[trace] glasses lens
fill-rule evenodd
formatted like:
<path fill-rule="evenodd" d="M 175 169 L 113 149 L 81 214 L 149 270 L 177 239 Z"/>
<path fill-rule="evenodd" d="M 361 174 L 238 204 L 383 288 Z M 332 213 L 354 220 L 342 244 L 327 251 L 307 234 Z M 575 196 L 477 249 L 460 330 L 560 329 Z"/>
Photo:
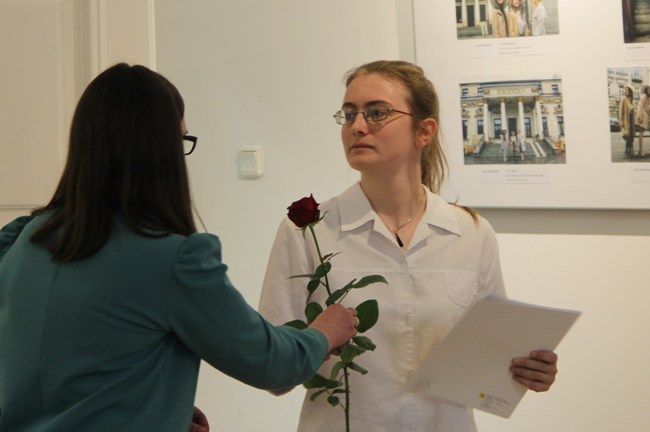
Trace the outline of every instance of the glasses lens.
<path fill-rule="evenodd" d="M 367 120 L 371 122 L 376 122 L 386 119 L 388 114 L 389 109 L 384 107 L 370 107 L 365 110 L 364 115 Z"/>
<path fill-rule="evenodd" d="M 187 155 L 191 154 L 194 150 L 198 139 L 194 136 L 189 135 L 185 135 L 183 138 L 184 150 L 184 154 Z"/>
<path fill-rule="evenodd" d="M 351 124 L 355 122 L 358 112 L 351 110 L 343 110 L 344 116 L 345 124 Z"/>
<path fill-rule="evenodd" d="M 354 122 L 357 113 L 351 110 L 340 110 L 340 111 L 335 112 L 334 117 L 336 121 L 339 125 L 344 125 L 349 124 Z"/>

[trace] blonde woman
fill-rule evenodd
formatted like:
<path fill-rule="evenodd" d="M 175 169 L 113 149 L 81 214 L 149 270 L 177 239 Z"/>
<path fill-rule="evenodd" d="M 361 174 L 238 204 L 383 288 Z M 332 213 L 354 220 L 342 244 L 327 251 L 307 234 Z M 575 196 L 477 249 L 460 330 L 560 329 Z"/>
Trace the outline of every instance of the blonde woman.
<path fill-rule="evenodd" d="M 341 194 L 320 204 L 323 220 L 315 228 L 323 251 L 341 251 L 342 260 L 333 265 L 328 275 L 331 284 L 341 286 L 351 279 L 380 269 L 389 284 L 351 292 L 345 300 L 355 305 L 372 297 L 379 302 L 380 320 L 367 334 L 378 346 L 363 358 L 363 365 L 371 372 L 366 375 L 354 374 L 349 377 L 354 404 L 350 412 L 351 431 L 372 431 L 476 432 L 472 409 L 432 397 L 407 385 L 407 376 L 418 368 L 429 347 L 437 345 L 473 302 L 489 295 L 504 297 L 506 293 L 500 267 L 496 237 L 490 224 L 473 210 L 448 203 L 438 194 L 446 173 L 446 161 L 440 137 L 438 95 L 419 66 L 399 61 L 377 61 L 360 66 L 346 74 L 346 92 L 334 119 L 341 128 L 342 147 L 350 167 L 360 172 L 361 179 Z M 318 260 L 314 242 L 286 218 L 280 225 L 269 260 L 260 303 L 262 314 L 277 324 L 304 317 L 306 300 L 324 302 L 325 292 L 317 290 L 310 296 L 302 280 L 286 278 L 291 275 L 310 273 Z M 557 354 L 546 351 L 535 351 L 529 355 L 504 363 L 503 368 L 510 371 L 514 380 L 534 391 L 547 391 L 553 384 L 557 370 Z M 310 400 L 312 389 L 304 399 L 298 432 L 339 432 L 344 430 L 343 416 L 337 414 L 324 398 Z M 336 360 L 330 359 L 320 371 L 328 377 Z"/>
<path fill-rule="evenodd" d="M 627 84 L 624 88 L 624 93 L 619 106 L 619 121 L 621 125 L 621 130 L 625 143 L 625 156 L 631 156 L 633 151 L 634 129 L 635 125 L 634 122 L 635 118 L 634 111 L 634 90 Z"/>
<path fill-rule="evenodd" d="M 511 1 L 508 13 L 508 36 L 510 37 L 529 36 L 530 34 L 528 24 L 524 16 L 523 3 L 519 0 L 511 0 Z"/>

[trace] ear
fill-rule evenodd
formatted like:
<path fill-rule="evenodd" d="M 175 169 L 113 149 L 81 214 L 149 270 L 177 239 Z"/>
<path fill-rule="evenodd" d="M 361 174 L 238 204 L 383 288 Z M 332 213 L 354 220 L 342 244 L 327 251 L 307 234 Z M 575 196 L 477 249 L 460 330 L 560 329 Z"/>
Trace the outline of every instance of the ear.
<path fill-rule="evenodd" d="M 416 146 L 420 149 L 425 147 L 431 140 L 436 134 L 438 125 L 436 120 L 432 118 L 427 118 L 422 121 L 416 133 Z"/>

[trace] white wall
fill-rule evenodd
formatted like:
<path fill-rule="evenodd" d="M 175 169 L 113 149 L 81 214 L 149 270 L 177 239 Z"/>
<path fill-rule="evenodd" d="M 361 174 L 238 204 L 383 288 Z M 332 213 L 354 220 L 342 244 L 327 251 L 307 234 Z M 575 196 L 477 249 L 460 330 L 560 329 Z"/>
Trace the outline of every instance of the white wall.
<path fill-rule="evenodd" d="M 291 201 L 313 192 L 318 201 L 336 194 L 357 177 L 346 166 L 339 140 L 339 129 L 331 118 L 343 95 L 342 73 L 351 67 L 379 58 L 414 60 L 410 0 L 376 1 L 371 0 L 314 2 L 237 0 L 219 2 L 156 0 L 157 69 L 177 84 L 187 101 L 187 118 L 191 132 L 200 136 L 197 152 L 189 158 L 195 201 L 210 231 L 216 232 L 224 242 L 224 259 L 230 266 L 231 278 L 252 304 L 256 305 L 264 269 L 277 224 Z M 485 210 L 499 232 L 504 273 L 511 298 L 553 306 L 578 309 L 585 312 L 558 350 L 561 357 L 559 380 L 549 394 L 528 394 L 510 420 L 478 413 L 480 431 L 645 431 L 650 419 L 647 413 L 650 354 L 646 331 L 650 330 L 650 315 L 644 313 L 650 297 L 645 268 L 649 259 L 648 212 Z M 279 399 L 238 383 L 203 366 L 196 403 L 207 412 L 215 430 L 232 431 L 266 430 L 282 432 L 295 429 L 302 393 L 301 389 Z M 266 173 L 258 180 L 239 180 L 235 161 L 239 147 L 252 144 L 263 146 L 266 156 Z"/>
<path fill-rule="evenodd" d="M 410 0 L 368 0 L 315 2 L 239 0 L 218 1 L 133 0 L 0 0 L 0 6 L 12 8 L 10 13 L 0 14 L 4 38 L 16 44 L 0 44 L 3 61 L 0 78 L 4 91 L 0 106 L 0 120 L 6 135 L 0 146 L 12 163 L 2 165 L 4 187 L 0 189 L 0 223 L 42 201 L 48 194 L 26 192 L 53 187 L 51 175 L 18 177 L 42 163 L 14 150 L 17 145 L 25 146 L 25 133 L 41 133 L 29 125 L 44 123 L 27 110 L 18 116 L 14 103 L 21 88 L 32 92 L 54 79 L 51 89 L 64 87 L 50 115 L 59 119 L 48 138 L 35 135 L 29 145 L 38 140 L 45 146 L 60 146 L 71 101 L 89 73 L 121 59 L 154 65 L 177 84 L 185 96 L 190 130 L 199 136 L 199 149 L 189 159 L 196 204 L 210 231 L 217 232 L 224 242 L 224 258 L 230 266 L 230 276 L 251 303 L 256 305 L 264 269 L 276 226 L 290 202 L 311 192 L 321 201 L 339 192 L 357 177 L 345 164 L 339 141 L 339 129 L 331 118 L 343 95 L 342 73 L 349 68 L 377 58 L 414 59 Z M 641 211 L 507 210 L 483 210 L 498 231 L 504 272 L 511 298 L 585 311 L 560 348 L 560 376 L 551 393 L 527 395 L 510 420 L 478 413 L 481 432 L 556 431 L 636 432 L 647 431 L 650 346 L 647 342 L 650 315 L 644 312 L 650 299 L 646 270 L 650 253 L 650 213 Z M 215 431 L 253 431 L 283 432 L 295 429 L 302 391 L 278 399 L 234 381 L 203 366 L 196 403 L 206 411 Z M 69 56 L 53 75 L 18 74 L 22 66 L 41 60 L 36 52 L 45 51 L 53 34 L 68 53 L 82 51 L 85 63 L 72 65 Z M 240 146 L 258 144 L 266 151 L 266 173 L 258 180 L 238 179 L 235 161 Z M 83 21 L 81 33 L 114 38 L 118 40 L 82 39 L 69 34 L 72 8 L 84 15 L 104 14 L 95 21 Z M 41 27 L 22 40 L 13 13 L 22 13 L 22 6 L 37 11 L 22 23 Z M 149 50 L 151 1 L 155 5 L 156 55 L 155 63 Z M 60 169 L 60 156 L 52 157 L 52 171 Z M 130 5 L 131 14 L 112 13 Z M 127 18 L 135 13 L 144 18 L 139 23 Z M 132 38 L 120 38 L 115 28 L 120 28 Z M 24 93 L 32 103 L 38 95 Z M 126 27 L 118 23 L 125 16 Z"/>
<path fill-rule="evenodd" d="M 209 230 L 218 233 L 224 244 L 224 261 L 230 265 L 230 276 L 251 304 L 257 305 L 264 269 L 277 226 L 292 201 L 311 193 L 320 201 L 335 194 L 356 178 L 356 174 L 347 168 L 339 138 L 340 128 L 331 117 L 341 104 L 343 72 L 361 62 L 379 58 L 399 58 L 399 40 L 395 1 L 342 1 L 314 2 L 237 0 L 220 2 L 156 0 L 157 69 L 176 83 L 186 99 L 188 128 L 199 137 L 197 152 L 188 158 L 196 204 Z M 299 390 L 281 399 L 245 387 L 205 367 L 202 371 L 197 404 L 206 409 L 216 430 L 233 431 L 270 430 L 285 431 L 295 429 L 300 398 Z M 239 147 L 252 144 L 263 146 L 266 173 L 259 180 L 239 180 L 237 174 L 236 158 Z"/>

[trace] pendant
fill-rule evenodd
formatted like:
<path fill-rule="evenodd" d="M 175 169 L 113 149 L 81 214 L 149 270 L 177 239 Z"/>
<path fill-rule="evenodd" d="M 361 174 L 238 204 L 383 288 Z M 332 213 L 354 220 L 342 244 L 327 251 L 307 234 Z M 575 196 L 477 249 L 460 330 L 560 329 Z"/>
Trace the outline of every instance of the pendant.
<path fill-rule="evenodd" d="M 396 239 L 398 244 L 400 248 L 404 247 L 404 245 L 401 239 L 398 234 L 399 233 L 395 233 Z"/>

